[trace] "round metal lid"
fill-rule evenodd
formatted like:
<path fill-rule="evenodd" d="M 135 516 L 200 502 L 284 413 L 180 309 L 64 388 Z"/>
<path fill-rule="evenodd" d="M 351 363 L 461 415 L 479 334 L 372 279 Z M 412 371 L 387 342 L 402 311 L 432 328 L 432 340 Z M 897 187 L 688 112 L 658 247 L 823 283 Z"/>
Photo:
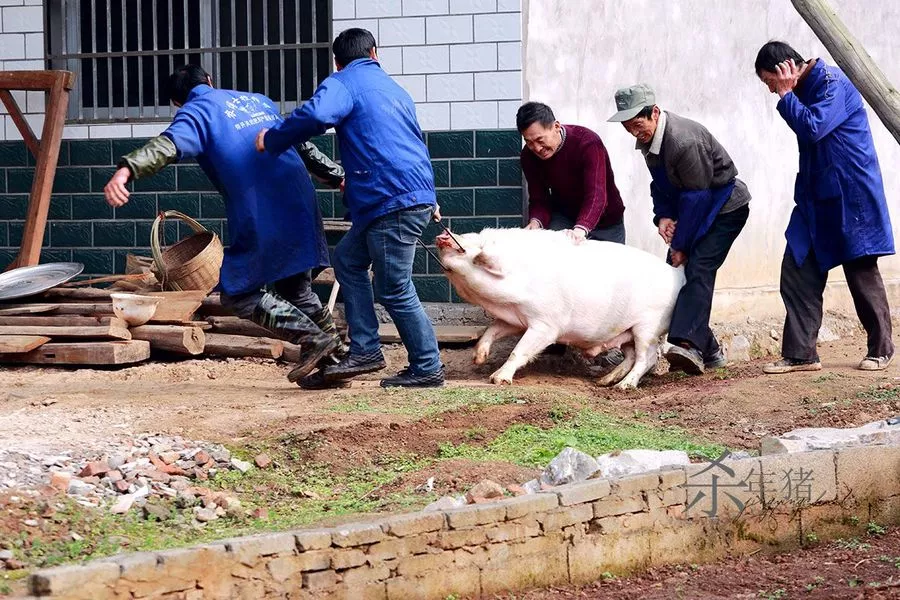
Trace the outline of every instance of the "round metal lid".
<path fill-rule="evenodd" d="M 48 263 L 34 266 L 17 268 L 0 274 L 0 300 L 6 300 L 25 297 L 41 293 L 70 280 L 81 273 L 85 266 L 81 263 Z"/>

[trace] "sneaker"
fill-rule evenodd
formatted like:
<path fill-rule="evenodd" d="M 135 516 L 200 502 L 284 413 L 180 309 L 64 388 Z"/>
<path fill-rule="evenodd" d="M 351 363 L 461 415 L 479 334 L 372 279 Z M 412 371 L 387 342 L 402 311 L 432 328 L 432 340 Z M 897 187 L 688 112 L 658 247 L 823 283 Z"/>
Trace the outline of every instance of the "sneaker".
<path fill-rule="evenodd" d="M 396 376 L 385 378 L 380 383 L 381 387 L 416 387 L 420 388 L 441 387 L 444 385 L 444 371 L 443 367 L 432 373 L 424 375 L 418 375 L 414 373 L 407 367 L 399 372 Z"/>
<path fill-rule="evenodd" d="M 338 364 L 331 366 L 327 366 L 323 371 L 324 380 L 331 381 L 351 378 L 356 376 L 381 370 L 386 367 L 384 357 L 380 349 L 376 351 L 365 355 L 355 355 L 351 353 L 347 354 Z"/>
<path fill-rule="evenodd" d="M 784 358 L 776 362 L 767 364 L 763 368 L 763 372 L 767 374 L 780 374 L 792 372 L 809 371 L 818 371 L 822 369 L 821 362 L 817 360 L 801 360 Z"/>
<path fill-rule="evenodd" d="M 727 359 L 721 349 L 716 350 L 716 353 L 709 357 L 704 357 L 704 368 L 708 370 L 713 369 L 717 369 L 725 367 L 727 364 Z"/>
<path fill-rule="evenodd" d="M 665 357 L 670 365 L 670 372 L 681 371 L 693 375 L 699 375 L 705 373 L 704 361 L 700 352 L 693 348 L 685 348 L 677 345 L 673 345 L 665 352 Z"/>
<path fill-rule="evenodd" d="M 325 379 L 324 373 L 324 369 L 319 369 L 313 373 L 302 378 L 296 384 L 304 390 L 319 390 L 345 388 L 350 387 L 350 381 L 338 380 L 329 381 Z"/>
<path fill-rule="evenodd" d="M 867 356 L 859 363 L 858 368 L 859 370 L 870 371 L 881 371 L 886 369 L 893 361 L 893 354 L 892 356 L 872 357 Z"/>

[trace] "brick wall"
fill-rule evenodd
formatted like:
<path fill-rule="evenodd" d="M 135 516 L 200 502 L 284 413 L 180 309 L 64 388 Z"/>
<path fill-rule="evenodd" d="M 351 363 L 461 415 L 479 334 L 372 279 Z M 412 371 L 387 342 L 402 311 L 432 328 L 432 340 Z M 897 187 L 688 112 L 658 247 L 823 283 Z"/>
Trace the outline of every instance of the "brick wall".
<path fill-rule="evenodd" d="M 710 561 L 729 554 L 790 547 L 812 532 L 821 540 L 862 535 L 869 520 L 883 525 L 900 523 L 900 447 L 880 446 L 779 455 L 694 465 L 612 480 L 600 479 L 557 487 L 548 492 L 439 512 L 423 512 L 386 517 L 379 521 L 226 540 L 194 548 L 126 555 L 36 573 L 30 580 L 32 594 L 42 597 L 100 600 L 128 597 L 167 600 L 298 597 L 358 600 L 443 600 L 450 595 L 469 597 L 562 584 L 591 582 L 609 573 L 618 575 L 656 565 Z"/>
<path fill-rule="evenodd" d="M 149 255 L 150 227 L 159 210 L 177 210 L 195 218 L 228 242 L 224 203 L 198 165 L 192 162 L 170 166 L 151 178 L 135 182 L 129 204 L 114 210 L 104 202 L 102 189 L 115 169 L 114 164 L 120 156 L 143 144 L 147 139 L 63 140 L 40 262 L 73 261 L 85 263 L 85 274 L 100 275 L 124 272 L 127 253 Z M 427 132 L 427 143 L 432 157 L 439 200 L 448 225 L 457 232 L 475 231 L 487 226 L 520 226 L 523 200 L 519 162 L 520 136 L 513 130 Z M 0 142 L 0 265 L 8 264 L 18 252 L 33 174 L 34 160 L 22 142 Z M 435 261 L 419 248 L 414 268 L 416 285 L 423 302 L 451 302 L 450 286 Z M 324 218 L 342 218 L 343 210 L 339 193 L 321 187 L 317 193 Z M 167 245 L 191 233 L 186 223 L 167 222 L 164 232 Z M 333 135 L 316 138 L 317 145 L 332 158 L 338 158 Z M 438 231 L 434 225 L 423 237 L 429 245 Z M 340 239 L 338 235 L 329 237 L 331 247 Z"/>

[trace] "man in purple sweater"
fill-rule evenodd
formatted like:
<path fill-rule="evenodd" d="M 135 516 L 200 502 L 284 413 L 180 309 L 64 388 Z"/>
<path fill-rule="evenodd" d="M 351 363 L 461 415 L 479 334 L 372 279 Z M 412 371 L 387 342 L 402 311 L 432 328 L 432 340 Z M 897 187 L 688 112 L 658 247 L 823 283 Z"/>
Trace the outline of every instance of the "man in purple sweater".
<path fill-rule="evenodd" d="M 527 144 L 521 153 L 521 165 L 528 184 L 529 204 L 529 222 L 526 229 L 544 228 L 564 231 L 577 243 L 585 239 L 625 243 L 625 230 L 623 220 L 624 206 L 615 182 L 608 155 L 600 137 L 589 129 L 575 125 L 562 125 L 555 117 L 550 107 L 539 102 L 528 102 L 520 107 L 517 113 L 517 127 Z"/>

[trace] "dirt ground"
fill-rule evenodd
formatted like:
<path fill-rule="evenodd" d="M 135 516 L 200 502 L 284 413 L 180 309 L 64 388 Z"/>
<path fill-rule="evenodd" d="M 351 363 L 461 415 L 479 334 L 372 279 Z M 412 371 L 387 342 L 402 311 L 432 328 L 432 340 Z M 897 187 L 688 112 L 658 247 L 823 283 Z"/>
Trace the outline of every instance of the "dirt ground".
<path fill-rule="evenodd" d="M 495 600 L 721 600 L 783 600 L 799 598 L 814 600 L 883 600 L 900 597 L 900 530 L 892 529 L 883 534 L 836 541 L 784 554 L 735 558 L 712 565 L 682 565 L 653 569 L 637 577 L 607 579 L 582 588 L 558 588 L 514 595 L 496 596 Z"/>
<path fill-rule="evenodd" d="M 883 373 L 863 373 L 854 368 L 864 352 L 862 336 L 820 345 L 824 371 L 775 376 L 761 374 L 762 361 L 735 364 L 697 378 L 674 374 L 647 377 L 639 390 L 626 392 L 598 387 L 569 356 L 543 356 L 521 371 L 509 392 L 528 394 L 528 402 L 489 406 L 477 412 L 455 410 L 431 419 L 387 410 L 395 395 L 378 387 L 379 373 L 354 382 L 351 388 L 318 392 L 304 392 L 284 379 L 289 367 L 269 361 L 194 360 L 172 363 L 156 362 L 117 370 L 25 368 L 0 368 L 0 449 L 44 454 L 73 449 L 103 449 L 110 441 L 144 432 L 170 434 L 234 445 L 260 437 L 324 435 L 331 447 L 326 452 L 333 462 L 336 448 L 348 460 L 377 450 L 433 454 L 439 443 L 466 441 L 462 434 L 477 426 L 486 440 L 515 423 L 546 424 L 553 390 L 581 395 L 589 406 L 604 413 L 654 424 L 672 425 L 735 449 L 757 449 L 760 437 L 779 434 L 798 427 L 850 427 L 900 413 L 900 364 L 896 363 Z M 506 357 L 505 348 L 497 345 L 488 364 L 478 367 L 471 364 L 471 348 L 443 349 L 449 387 L 494 390 L 487 377 Z M 406 362 L 402 347 L 388 348 L 389 372 L 402 368 Z"/>

